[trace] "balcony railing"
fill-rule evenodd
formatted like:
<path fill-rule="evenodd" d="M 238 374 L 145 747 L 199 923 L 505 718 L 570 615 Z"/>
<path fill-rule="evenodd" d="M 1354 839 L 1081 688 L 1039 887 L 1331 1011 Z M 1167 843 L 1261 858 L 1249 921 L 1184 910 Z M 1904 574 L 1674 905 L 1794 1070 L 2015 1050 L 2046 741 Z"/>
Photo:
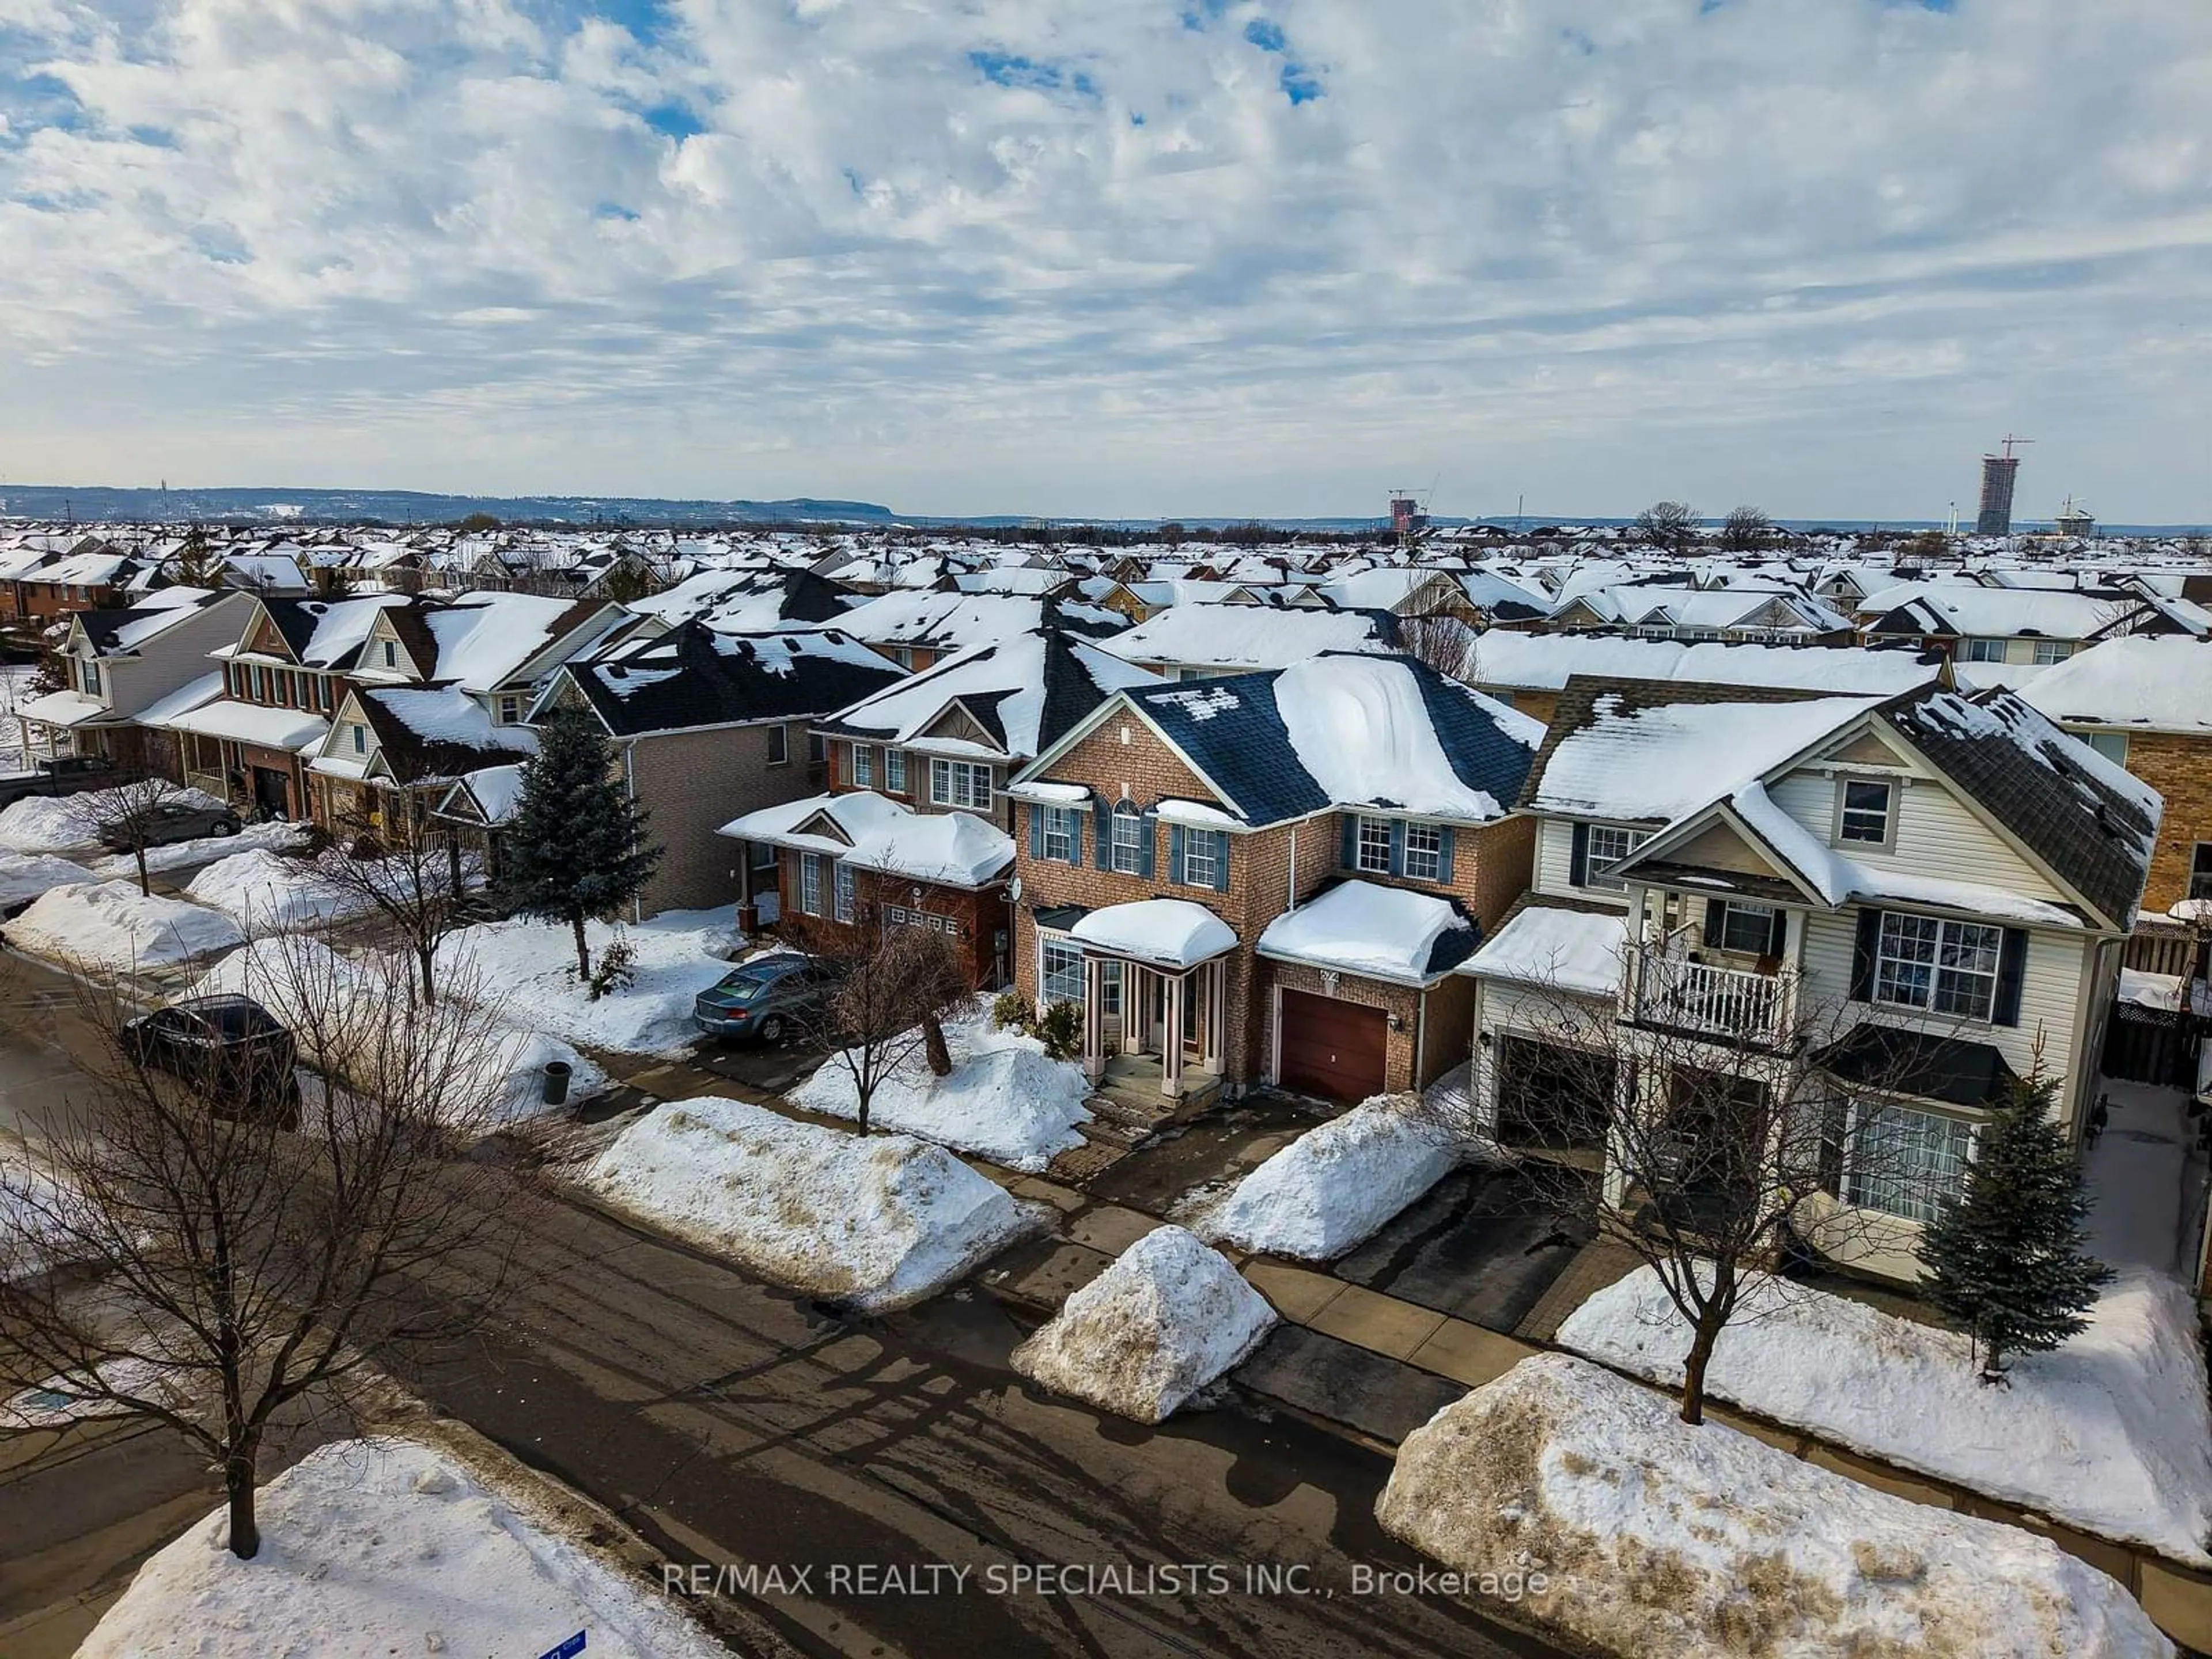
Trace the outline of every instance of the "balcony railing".
<path fill-rule="evenodd" d="M 1790 976 L 1783 974 L 1762 975 L 1650 952 L 1644 954 L 1637 979 L 1636 1016 L 1644 1022 L 1744 1042 L 1768 1042 L 1780 1036 L 1787 1015 Z"/>

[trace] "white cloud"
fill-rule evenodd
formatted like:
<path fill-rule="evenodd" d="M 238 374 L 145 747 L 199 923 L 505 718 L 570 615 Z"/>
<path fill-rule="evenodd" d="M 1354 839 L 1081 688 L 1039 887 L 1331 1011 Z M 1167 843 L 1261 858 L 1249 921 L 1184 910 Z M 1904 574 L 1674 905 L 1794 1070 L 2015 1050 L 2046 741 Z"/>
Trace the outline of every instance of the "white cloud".
<path fill-rule="evenodd" d="M 2196 323 L 2212 295 L 2212 9 L 2165 0 L 1960 0 L 1954 11 L 1860 0 L 979 0 L 958 8 L 741 0 L 140 0 L 134 4 L 0 0 L 0 433 L 15 479 L 264 481 L 637 493 L 872 495 L 908 509 L 1158 513 L 1367 511 L 1385 485 L 1438 475 L 1443 510 L 1626 510 L 1662 492 L 1802 512 L 1934 515 L 1971 485 L 1978 447 L 2009 426 L 2040 438 L 2022 482 L 2030 512 L 2074 489 L 2112 519 L 2212 517 L 2196 485 L 2209 353 Z"/>

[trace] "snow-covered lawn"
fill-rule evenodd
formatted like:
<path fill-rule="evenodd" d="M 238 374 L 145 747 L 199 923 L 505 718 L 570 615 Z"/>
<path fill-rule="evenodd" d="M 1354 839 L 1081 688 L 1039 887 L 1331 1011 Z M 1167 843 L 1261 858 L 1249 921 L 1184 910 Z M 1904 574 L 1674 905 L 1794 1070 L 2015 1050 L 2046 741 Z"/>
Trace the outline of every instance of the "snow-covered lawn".
<path fill-rule="evenodd" d="M 1308 1132 L 1245 1176 L 1200 1222 L 1201 1234 L 1249 1250 L 1308 1260 L 1332 1260 L 1364 1240 L 1424 1194 L 1478 1147 L 1460 1139 L 1414 1096 L 1380 1096 Z"/>
<path fill-rule="evenodd" d="M 593 1001 L 575 978 L 573 940 L 568 926 L 517 920 L 469 927 L 447 936 L 438 947 L 439 971 L 475 978 L 484 994 L 500 996 L 507 1018 L 553 1032 L 572 1042 L 616 1052 L 659 1054 L 681 1052 L 697 1034 L 692 1022 L 694 998 L 732 970 L 738 947 L 733 906 L 708 910 L 667 912 L 621 929 L 597 921 L 586 926 L 594 960 L 617 936 L 626 939 L 636 953 L 635 982 Z"/>
<path fill-rule="evenodd" d="M 726 1659 L 726 1650 L 684 1618 L 673 1601 L 599 1557 L 518 1489 L 490 1492 L 458 1462 L 413 1441 L 380 1438 L 327 1444 L 267 1484 L 259 1497 L 264 1545 L 253 1561 L 240 1562 L 224 1547 L 225 1516 L 219 1510 L 149 1559 L 78 1650 L 78 1659 L 259 1659 L 276 1656 L 542 1654 L 583 1630 L 588 1659 Z"/>
<path fill-rule="evenodd" d="M 793 1291 L 869 1310 L 893 1309 L 920 1301 L 951 1284 L 1038 1224 L 1005 1192 L 940 1147 L 896 1133 L 860 1137 L 726 1098 L 706 1097 L 665 1105 L 625 1130 L 580 1177 L 586 1187 L 629 1211 L 733 1260 L 751 1273 Z"/>
<path fill-rule="evenodd" d="M 95 878 L 82 866 L 55 855 L 0 854 L 0 910 L 34 898 L 56 886 L 90 883 Z"/>
<path fill-rule="evenodd" d="M 106 789 L 60 797 L 32 795 L 0 811 L 0 848 L 21 852 L 60 852 L 92 847 L 98 839 L 93 823 L 96 815 L 116 792 Z M 220 808 L 224 803 L 198 789 L 179 787 L 163 798 L 171 802 L 210 809 Z"/>
<path fill-rule="evenodd" d="M 2118 1583 L 2038 1535 L 1881 1493 L 1717 1424 L 1687 1427 L 1664 1397 L 1569 1355 L 1533 1357 L 1447 1407 L 1405 1441 L 1376 1510 L 1385 1529 L 1460 1572 L 1489 1578 L 1475 1593 L 1530 1616 L 1602 1651 L 1644 1659 L 1700 1659 L 1719 1654 L 1758 1654 L 1764 1659 L 1825 1659 L 1843 1653 L 2169 1659 L 2173 1649 Z"/>
<path fill-rule="evenodd" d="M 568 1102 L 573 1104 L 605 1090 L 608 1080 L 603 1070 L 559 1038 L 486 1018 L 487 1041 L 465 1061 L 450 1052 L 459 1042 L 423 1042 L 405 1022 L 421 1019 L 420 1012 L 393 1007 L 394 981 L 335 953 L 313 938 L 264 938 L 218 962 L 194 987 L 197 994 L 240 994 L 253 997 L 295 1030 L 318 1026 L 331 1033 L 330 1054 L 302 1054 L 303 1063 L 326 1061 L 341 1073 L 338 1081 L 361 1084 L 416 1054 L 449 1067 L 449 1103 L 454 1121 L 483 1132 L 550 1110 L 541 1097 L 544 1067 L 556 1060 L 572 1067 Z M 347 998 L 311 1021 L 303 996 Z M 465 1017 L 441 1002 L 434 1017 L 459 1020 Z M 394 1054 L 382 1046 L 393 1040 L 416 1045 Z M 359 1052 L 336 1052 L 351 1045 Z"/>
<path fill-rule="evenodd" d="M 1223 1256 L 1182 1227 L 1167 1225 L 1143 1236 L 1095 1279 L 1072 1294 L 1059 1312 L 1013 1352 L 1012 1366 L 1041 1386 L 1140 1422 L 1158 1424 L 1249 1355 L 1278 1322 L 1273 1309 Z"/>
<path fill-rule="evenodd" d="M 108 882 L 52 887 L 5 927 L 8 941 L 29 953 L 94 971 L 130 972 L 168 965 L 228 951 L 244 942 L 245 934 L 231 918 L 210 908 L 158 895 L 146 896 L 131 882 Z"/>
<path fill-rule="evenodd" d="M 1084 1103 L 1091 1091 L 1079 1064 L 1048 1059 L 1041 1043 L 1018 1032 L 993 1030 L 988 1013 L 980 1009 L 945 1027 L 953 1071 L 941 1079 L 932 1073 L 919 1050 L 877 1087 L 871 1103 L 871 1124 L 924 1138 L 1018 1170 L 1042 1171 L 1056 1154 L 1084 1142 L 1078 1127 L 1091 1117 Z M 794 1105 L 830 1116 L 857 1118 L 857 1095 L 849 1067 L 833 1056 L 788 1096 Z"/>
<path fill-rule="evenodd" d="M 321 879 L 312 862 L 264 849 L 252 849 L 220 859 L 198 872 L 185 889 L 192 900 L 224 912 L 242 925 L 258 931 L 294 929 L 358 914 L 370 907 L 367 897 L 351 890 L 336 888 Z"/>
<path fill-rule="evenodd" d="M 1717 1346 L 1706 1379 L 1714 1395 L 1905 1468 L 1923 1471 L 2106 1537 L 2140 1542 L 2185 1563 L 2212 1564 L 2212 1418 L 2192 1300 L 2175 1280 L 2140 1272 L 2121 1279 L 2094 1308 L 2088 1328 L 2057 1352 L 2014 1359 L 2008 1388 L 1982 1385 L 1965 1336 L 1899 1318 L 1838 1297 L 1759 1277 Z M 1677 1383 L 1689 1337 L 1651 1269 L 1645 1267 L 1589 1298 L 1559 1329 L 1559 1345 L 1663 1384 Z"/>
<path fill-rule="evenodd" d="M 293 850 L 305 845 L 310 836 L 307 824 L 280 821 L 244 826 L 236 836 L 202 837 L 148 848 L 145 858 L 149 874 L 161 874 L 252 851 L 279 852 Z M 126 853 L 98 859 L 89 867 L 102 878 L 135 878 L 137 872 L 136 855 Z"/>

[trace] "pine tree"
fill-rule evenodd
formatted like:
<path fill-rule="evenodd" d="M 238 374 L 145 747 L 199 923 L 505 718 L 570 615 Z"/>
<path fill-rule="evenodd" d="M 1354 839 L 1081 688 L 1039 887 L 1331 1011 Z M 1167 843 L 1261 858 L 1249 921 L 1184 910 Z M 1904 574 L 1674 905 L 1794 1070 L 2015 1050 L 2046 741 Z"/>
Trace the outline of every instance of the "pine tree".
<path fill-rule="evenodd" d="M 2051 1114 L 2054 1085 L 2042 1080 L 2017 1086 L 2003 1109 L 1983 1132 L 1962 1188 L 1924 1234 L 1920 1255 L 1931 1275 L 1925 1290 L 1933 1305 L 1968 1330 L 1980 1352 L 1984 1382 L 2002 1382 L 2008 1354 L 2053 1351 L 2085 1326 L 2084 1313 L 2112 1273 L 2086 1253 L 2085 1219 L 2088 1205 L 2076 1158 Z"/>
<path fill-rule="evenodd" d="M 544 921 L 568 921 L 573 930 L 580 977 L 588 981 L 592 967 L 584 923 L 590 918 L 612 913 L 640 895 L 663 853 L 644 839 L 647 815 L 613 776 L 610 749 L 598 724 L 580 711 L 557 712 L 542 730 L 539 751 L 523 766 L 521 789 L 513 819 L 503 836 L 500 896 L 512 911 Z"/>

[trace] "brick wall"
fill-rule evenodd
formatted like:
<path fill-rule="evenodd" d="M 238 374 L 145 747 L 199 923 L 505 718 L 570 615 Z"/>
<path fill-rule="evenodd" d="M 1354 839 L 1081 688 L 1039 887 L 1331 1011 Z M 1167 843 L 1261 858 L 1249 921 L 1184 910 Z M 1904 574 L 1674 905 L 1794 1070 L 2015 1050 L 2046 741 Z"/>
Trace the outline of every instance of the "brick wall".
<path fill-rule="evenodd" d="M 861 869 L 854 874 L 856 915 L 874 915 L 878 907 L 917 909 L 956 921 L 955 949 L 973 985 L 983 989 L 999 983 L 997 937 L 1002 930 L 1012 938 L 1011 908 L 1004 884 L 973 890 L 922 883 L 920 900 L 915 900 L 912 880 Z M 787 848 L 780 852 L 776 872 L 781 916 L 795 925 L 786 931 L 795 936 L 806 928 L 843 931 L 830 914 L 834 900 L 833 861 L 824 854 L 821 872 L 821 916 L 808 916 L 801 910 L 800 852 Z"/>
<path fill-rule="evenodd" d="M 635 795 L 650 813 L 648 836 L 665 849 L 641 902 L 647 915 L 671 908 L 707 908 L 736 902 L 740 887 L 735 872 L 745 854 L 740 843 L 714 833 L 720 825 L 758 808 L 801 799 L 823 791 L 825 769 L 805 763 L 805 721 L 794 720 L 787 726 L 788 763 L 770 766 L 767 725 L 646 736 L 629 745 L 630 775 Z"/>
<path fill-rule="evenodd" d="M 2127 769 L 2165 796 L 2165 807 L 2142 908 L 2160 913 L 2187 895 L 2195 843 L 2212 840 L 2212 740 L 2194 737 L 2135 732 L 2129 736 Z"/>

